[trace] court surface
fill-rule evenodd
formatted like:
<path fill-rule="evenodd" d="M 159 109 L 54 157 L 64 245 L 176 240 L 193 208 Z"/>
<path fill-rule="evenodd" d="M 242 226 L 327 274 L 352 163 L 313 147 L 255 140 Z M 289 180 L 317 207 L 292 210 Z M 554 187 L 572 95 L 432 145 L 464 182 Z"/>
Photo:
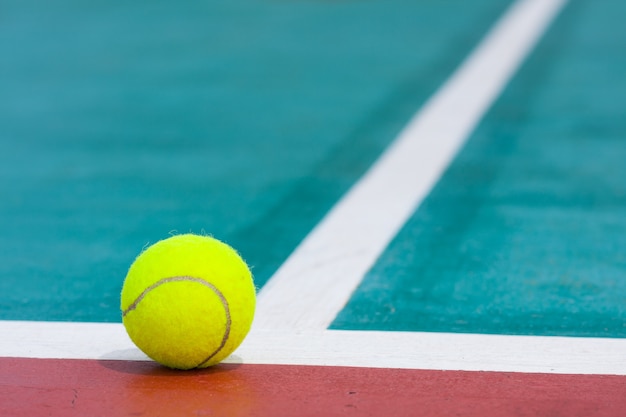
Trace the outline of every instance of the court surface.
<path fill-rule="evenodd" d="M 400 415 L 404 416 L 622 416 L 626 407 L 626 57 L 626 30 L 622 22 L 626 4 L 617 0 L 338 1 L 174 2 L 164 1 L 100 2 L 8 0 L 2 3 L 0 31 L 0 262 L 0 416 L 182 416 Z M 257 313 L 249 338 L 224 363 L 203 371 L 175 372 L 149 361 L 129 340 L 121 324 L 119 293 L 128 267 L 144 247 L 170 235 L 189 232 L 212 235 L 234 246 L 250 265 L 258 288 Z"/>

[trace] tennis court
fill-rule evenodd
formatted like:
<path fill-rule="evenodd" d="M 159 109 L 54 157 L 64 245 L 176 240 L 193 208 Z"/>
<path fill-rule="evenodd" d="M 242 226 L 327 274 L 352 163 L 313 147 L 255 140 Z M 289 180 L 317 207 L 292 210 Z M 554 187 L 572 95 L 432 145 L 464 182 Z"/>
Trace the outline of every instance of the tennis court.
<path fill-rule="evenodd" d="M 0 249 L 0 416 L 176 416 L 407 415 L 428 416 L 622 416 L 626 407 L 626 84 L 626 29 L 622 22 L 626 4 L 617 0 L 276 1 L 102 2 L 6 0 L 0 8 Z M 132 344 L 121 323 L 120 290 L 129 266 L 144 247 L 171 235 L 188 232 L 213 236 L 235 247 L 250 266 L 259 292 L 253 328 L 243 344 L 223 363 L 207 370 L 173 371 L 151 361 Z"/>

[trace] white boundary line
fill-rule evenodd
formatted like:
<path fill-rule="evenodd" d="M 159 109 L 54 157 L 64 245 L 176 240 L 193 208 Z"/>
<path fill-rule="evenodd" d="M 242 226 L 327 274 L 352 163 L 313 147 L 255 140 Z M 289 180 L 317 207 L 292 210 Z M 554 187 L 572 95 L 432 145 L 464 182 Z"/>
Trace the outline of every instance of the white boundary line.
<path fill-rule="evenodd" d="M 626 339 L 580 338 L 401 332 L 374 332 L 326 330 L 374 261 L 428 192 L 448 163 L 566 0 L 522 0 L 517 2 L 474 53 L 444 87 L 413 120 L 388 151 L 306 239 L 260 293 L 257 317 L 251 333 L 241 347 L 226 362 L 239 363 L 346 366 L 421 369 L 626 375 Z M 95 323 L 0 321 L 0 357 L 118 360 L 148 360 L 129 340 L 121 324 Z M 367 216 L 363 216 L 363 207 L 367 207 Z"/>
<path fill-rule="evenodd" d="M 337 366 L 418 369 L 574 374 L 595 374 L 626 375 L 626 339 L 550 337 L 401 332 L 326 331 L 302 333 L 267 331 L 254 329 L 236 352 L 225 361 L 229 363 Z M 121 323 L 92 323 L 0 321 L 0 357 L 112 360 L 149 360 L 131 343 Z"/>
<path fill-rule="evenodd" d="M 345 305 L 367 272 L 388 244 L 426 196 L 463 143 L 564 4 L 565 0 L 522 0 L 515 3 L 458 70 L 413 119 L 392 145 L 363 177 L 310 233 L 263 288 L 259 294 L 258 319 L 257 326 L 264 329 L 326 329 Z"/>

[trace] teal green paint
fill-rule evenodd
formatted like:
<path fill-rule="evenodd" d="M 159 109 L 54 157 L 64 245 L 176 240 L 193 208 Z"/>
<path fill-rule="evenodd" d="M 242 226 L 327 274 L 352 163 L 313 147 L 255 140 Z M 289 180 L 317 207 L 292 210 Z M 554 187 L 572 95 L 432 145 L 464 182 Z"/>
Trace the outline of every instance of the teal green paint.
<path fill-rule="evenodd" d="M 480 0 L 468 5 L 461 0 L 437 1 L 282 2 L 204 1 L 45 1 L 3 1 L 0 31 L 0 220 L 0 319 L 119 321 L 118 295 L 126 269 L 145 244 L 165 237 L 171 232 L 207 232 L 234 245 L 251 264 L 260 287 L 295 246 L 387 145 L 424 100 L 436 89 L 507 5 L 508 1 Z"/>
<path fill-rule="evenodd" d="M 626 33 L 622 17 L 626 12 L 626 5 L 619 1 L 574 1 L 566 10 L 463 149 L 432 192 L 374 266 L 331 327 L 345 329 L 389 330 L 615 337 L 626 337 L 626 126 L 626 54 Z"/>

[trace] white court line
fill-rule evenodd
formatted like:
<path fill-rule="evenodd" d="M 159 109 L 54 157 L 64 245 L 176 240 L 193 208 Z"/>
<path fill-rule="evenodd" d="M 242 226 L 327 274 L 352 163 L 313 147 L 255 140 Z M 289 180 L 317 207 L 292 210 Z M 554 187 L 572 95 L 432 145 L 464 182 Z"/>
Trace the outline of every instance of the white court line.
<path fill-rule="evenodd" d="M 224 362 L 230 363 L 338 366 L 419 369 L 574 374 L 626 375 L 626 339 L 581 338 L 404 332 L 325 331 L 298 333 L 254 330 L 246 339 L 240 348 Z M 46 358 L 108 360 L 149 360 L 131 343 L 121 323 L 95 323 L 0 321 L 0 357 Z"/>
<path fill-rule="evenodd" d="M 260 292 L 256 326 L 261 329 L 288 330 L 292 329 L 321 330 L 327 328 L 344 306 L 367 272 L 388 244 L 426 196 L 463 143 L 564 4 L 566 0 L 522 0 L 515 3 L 458 70 L 413 119 L 392 145 L 360 180 L 301 243 Z"/>

